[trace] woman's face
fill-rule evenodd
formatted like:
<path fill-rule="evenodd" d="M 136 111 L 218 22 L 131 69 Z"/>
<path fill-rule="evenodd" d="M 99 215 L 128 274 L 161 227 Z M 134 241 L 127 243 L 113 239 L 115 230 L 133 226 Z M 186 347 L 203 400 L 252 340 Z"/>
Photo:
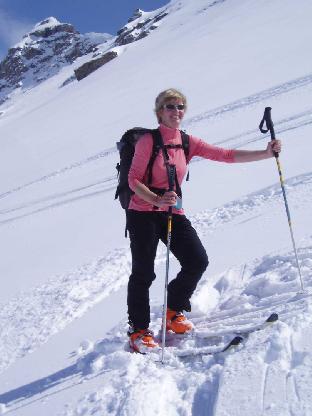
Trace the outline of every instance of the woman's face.
<path fill-rule="evenodd" d="M 167 101 L 159 111 L 159 115 L 161 119 L 161 123 L 170 128 L 179 128 L 180 126 L 181 120 L 183 119 L 185 110 L 184 107 L 183 101 L 179 99 L 171 99 Z"/>

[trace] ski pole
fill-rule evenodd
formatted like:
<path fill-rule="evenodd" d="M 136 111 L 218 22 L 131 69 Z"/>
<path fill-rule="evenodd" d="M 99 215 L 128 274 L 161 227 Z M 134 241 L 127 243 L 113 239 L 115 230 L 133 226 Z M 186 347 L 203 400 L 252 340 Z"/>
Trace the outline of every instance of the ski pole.
<path fill-rule="evenodd" d="M 161 361 L 164 365 L 164 355 L 166 335 L 166 323 L 167 301 L 167 294 L 169 275 L 169 259 L 171 239 L 172 227 L 172 206 L 170 206 L 168 210 L 167 234 L 167 242 L 166 265 L 165 281 L 164 296 L 163 310 L 162 325 L 162 350 Z M 169 187 L 169 191 L 173 191 L 174 187 L 174 183 L 175 177 L 176 172 L 175 165 L 169 165 L 168 163 L 167 167 L 168 171 Z"/>
<path fill-rule="evenodd" d="M 279 155 L 277 152 L 273 152 L 276 160 L 280 181 L 280 183 L 284 200 L 285 207 L 288 220 L 289 228 L 292 242 L 295 255 L 296 262 L 300 279 L 301 291 L 304 291 L 304 286 L 300 267 L 297 252 L 293 231 L 292 226 L 289 208 L 287 200 L 286 194 L 281 167 L 279 159 Z M 271 139 L 272 141 L 276 140 L 273 122 L 271 116 L 271 107 L 265 107 L 264 114 L 259 126 L 259 128 L 262 133 L 266 133 L 270 130 Z M 264 122 L 266 123 L 266 129 L 263 128 Z"/>

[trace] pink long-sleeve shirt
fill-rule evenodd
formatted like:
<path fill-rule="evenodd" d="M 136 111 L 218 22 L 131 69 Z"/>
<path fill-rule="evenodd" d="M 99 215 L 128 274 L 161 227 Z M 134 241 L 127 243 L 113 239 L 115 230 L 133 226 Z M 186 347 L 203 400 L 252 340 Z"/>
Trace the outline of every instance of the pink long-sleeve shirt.
<path fill-rule="evenodd" d="M 199 156 L 211 160 L 229 163 L 234 163 L 234 150 L 230 150 L 214 146 L 207 143 L 200 139 L 190 135 L 189 138 L 189 154 L 186 160 L 183 148 L 179 148 L 167 149 L 169 157 L 169 163 L 176 166 L 177 177 L 180 187 L 187 170 L 187 165 L 194 156 Z M 134 192 L 138 183 L 142 183 L 147 184 L 147 167 L 152 153 L 153 143 L 152 135 L 148 133 L 140 138 L 135 147 L 135 151 L 128 177 L 129 186 Z M 168 179 L 166 167 L 164 161 L 163 153 L 160 151 L 155 160 L 152 171 L 152 183 L 150 186 L 155 188 L 168 189 Z M 179 129 L 173 129 L 161 124 L 159 128 L 161 133 L 164 144 L 182 144 L 181 135 Z M 140 211 L 156 211 L 155 207 L 135 194 L 131 198 L 129 209 Z M 178 210 L 173 207 L 173 213 L 180 214 L 184 214 L 183 208 Z M 157 211 L 167 211 L 168 207 L 156 208 Z"/>

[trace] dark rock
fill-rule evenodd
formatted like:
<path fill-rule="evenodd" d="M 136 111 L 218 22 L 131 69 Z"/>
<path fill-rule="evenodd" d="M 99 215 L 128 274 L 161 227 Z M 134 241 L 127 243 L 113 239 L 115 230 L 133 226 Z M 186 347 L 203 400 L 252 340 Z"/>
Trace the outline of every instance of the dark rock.
<path fill-rule="evenodd" d="M 161 20 L 169 14 L 167 12 L 163 12 L 161 13 L 154 18 L 154 22 L 157 22 Z"/>
<path fill-rule="evenodd" d="M 101 57 L 90 61 L 84 64 L 80 67 L 75 70 L 75 75 L 78 81 L 79 81 L 86 77 L 93 72 L 105 64 L 118 56 L 118 54 L 114 51 L 110 51 L 105 54 Z"/>
<path fill-rule="evenodd" d="M 42 55 L 43 52 L 39 49 L 31 47 L 27 47 L 29 48 L 25 48 L 24 53 L 25 58 L 29 60 L 35 57 L 36 56 Z"/>

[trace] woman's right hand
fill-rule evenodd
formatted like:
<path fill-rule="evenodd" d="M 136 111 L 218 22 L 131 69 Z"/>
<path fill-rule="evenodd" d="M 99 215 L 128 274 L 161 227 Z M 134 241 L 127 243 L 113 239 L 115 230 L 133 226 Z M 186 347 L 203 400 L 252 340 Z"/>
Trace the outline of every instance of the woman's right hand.
<path fill-rule="evenodd" d="M 171 191 L 167 191 L 162 195 L 157 195 L 155 199 L 155 203 L 154 204 L 158 207 L 168 206 L 172 206 L 176 205 L 177 201 L 177 195 L 175 192 Z"/>

